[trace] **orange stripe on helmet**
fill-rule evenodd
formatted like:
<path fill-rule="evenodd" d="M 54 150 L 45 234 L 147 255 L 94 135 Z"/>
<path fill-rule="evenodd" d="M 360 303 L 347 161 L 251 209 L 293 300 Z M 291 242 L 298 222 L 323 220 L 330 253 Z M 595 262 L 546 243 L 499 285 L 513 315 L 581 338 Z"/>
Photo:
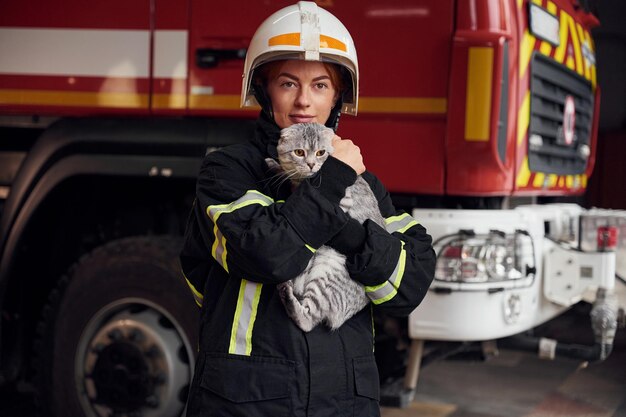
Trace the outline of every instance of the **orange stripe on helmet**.
<path fill-rule="evenodd" d="M 300 46 L 300 33 L 289 33 L 285 34 L 278 35 L 273 37 L 268 40 L 268 46 L 290 45 L 293 46 Z"/>
<path fill-rule="evenodd" d="M 323 48 L 328 48 L 340 50 L 347 53 L 347 49 L 346 44 L 337 39 L 324 35 L 320 35 L 320 47 Z"/>
<path fill-rule="evenodd" d="M 273 37 L 268 40 L 268 46 L 279 46 L 283 45 L 296 46 L 300 46 L 300 33 L 288 33 L 279 35 Z M 347 47 L 345 43 L 337 39 L 324 35 L 320 35 L 320 47 L 340 50 L 347 53 Z"/>

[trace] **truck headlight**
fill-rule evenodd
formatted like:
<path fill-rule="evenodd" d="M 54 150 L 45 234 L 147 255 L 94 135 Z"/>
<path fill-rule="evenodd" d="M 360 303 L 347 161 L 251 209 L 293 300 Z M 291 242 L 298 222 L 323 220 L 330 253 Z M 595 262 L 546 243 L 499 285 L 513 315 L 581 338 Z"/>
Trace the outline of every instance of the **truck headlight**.
<path fill-rule="evenodd" d="M 493 231 L 488 234 L 482 235 L 475 235 L 464 233 L 459 234 L 442 239 L 439 244 L 435 245 L 439 247 L 435 275 L 436 280 L 473 283 L 493 282 L 520 279 L 526 277 L 529 272 L 529 268 L 534 268 L 534 261 L 531 237 L 525 232 L 519 231 L 512 234 L 506 234 L 497 231 Z"/>

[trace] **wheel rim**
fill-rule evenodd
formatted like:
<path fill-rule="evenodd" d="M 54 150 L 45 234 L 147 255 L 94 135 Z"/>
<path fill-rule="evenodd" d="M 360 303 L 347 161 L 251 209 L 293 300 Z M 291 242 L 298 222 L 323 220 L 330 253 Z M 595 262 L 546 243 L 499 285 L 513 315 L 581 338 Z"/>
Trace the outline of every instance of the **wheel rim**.
<path fill-rule="evenodd" d="M 182 327 L 166 310 L 149 300 L 134 298 L 127 298 L 107 305 L 94 315 L 85 328 L 80 338 L 75 358 L 75 382 L 81 405 L 87 416 L 92 417 L 126 416 L 131 417 L 172 417 L 182 415 L 193 368 L 193 351 Z"/>

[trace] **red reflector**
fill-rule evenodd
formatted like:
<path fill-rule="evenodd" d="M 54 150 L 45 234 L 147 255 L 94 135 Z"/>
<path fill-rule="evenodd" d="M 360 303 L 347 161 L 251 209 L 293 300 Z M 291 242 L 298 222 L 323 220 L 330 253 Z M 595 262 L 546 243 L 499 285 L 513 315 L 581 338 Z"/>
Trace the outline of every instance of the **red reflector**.
<path fill-rule="evenodd" d="M 461 258 L 462 254 L 462 247 L 460 246 L 447 246 L 443 251 L 442 256 L 448 258 Z"/>
<path fill-rule="evenodd" d="M 614 250 L 617 245 L 618 235 L 618 231 L 617 227 L 611 226 L 602 226 L 597 228 L 597 240 L 598 250 L 602 251 L 607 250 Z"/>

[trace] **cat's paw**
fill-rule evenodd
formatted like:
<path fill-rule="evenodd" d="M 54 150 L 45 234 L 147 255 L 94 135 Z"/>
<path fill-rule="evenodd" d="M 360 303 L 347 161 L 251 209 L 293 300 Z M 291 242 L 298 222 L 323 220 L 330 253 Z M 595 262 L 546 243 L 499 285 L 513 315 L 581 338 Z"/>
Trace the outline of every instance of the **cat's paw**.
<path fill-rule="evenodd" d="M 291 281 L 287 281 L 278 285 L 277 287 L 279 295 L 284 304 L 288 303 L 294 298 L 293 291 L 293 282 Z"/>
<path fill-rule="evenodd" d="M 342 199 L 339 204 L 340 208 L 345 212 L 348 213 L 354 205 L 354 200 L 352 197 L 352 195 L 349 190 L 346 190 L 346 194 Z"/>

